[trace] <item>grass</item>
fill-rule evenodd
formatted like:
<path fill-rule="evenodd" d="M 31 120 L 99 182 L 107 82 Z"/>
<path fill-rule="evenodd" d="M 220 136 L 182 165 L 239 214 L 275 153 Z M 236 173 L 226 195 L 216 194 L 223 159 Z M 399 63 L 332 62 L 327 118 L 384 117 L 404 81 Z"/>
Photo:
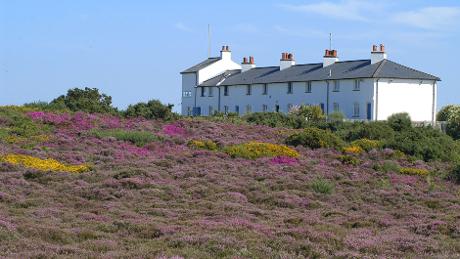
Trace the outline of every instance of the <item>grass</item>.
<path fill-rule="evenodd" d="M 318 178 L 319 179 L 315 179 L 311 184 L 311 188 L 317 193 L 326 194 L 330 194 L 333 192 L 334 188 L 334 184 L 324 179 Z"/>
<path fill-rule="evenodd" d="M 158 141 L 159 137 L 147 131 L 129 131 L 118 129 L 108 130 L 104 130 L 94 129 L 91 130 L 91 134 L 99 138 L 103 138 L 112 137 L 118 140 L 131 142 L 137 146 L 141 147 L 151 142 Z"/>

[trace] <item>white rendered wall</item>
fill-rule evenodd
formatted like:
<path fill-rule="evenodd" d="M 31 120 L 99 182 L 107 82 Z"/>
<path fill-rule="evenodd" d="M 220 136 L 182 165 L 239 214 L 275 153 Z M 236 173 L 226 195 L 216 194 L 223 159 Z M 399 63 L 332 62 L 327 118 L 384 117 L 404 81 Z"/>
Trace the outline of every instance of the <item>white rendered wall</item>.
<path fill-rule="evenodd" d="M 200 84 L 205 81 L 216 76 L 217 75 L 222 74 L 225 70 L 241 69 L 241 65 L 234 62 L 228 57 L 221 59 L 202 69 L 198 71 L 198 84 Z M 228 51 L 227 53 L 224 54 L 228 54 Z"/>
<path fill-rule="evenodd" d="M 436 96 L 432 96 L 436 94 L 436 87 L 433 87 L 433 81 L 394 79 L 380 79 L 377 87 L 377 81 L 376 84 L 377 120 L 386 120 L 391 115 L 395 113 L 407 112 L 413 121 L 433 121 L 434 117 L 433 115 L 436 108 Z"/>
<path fill-rule="evenodd" d="M 329 114 L 334 113 L 334 103 L 338 103 L 340 112 L 344 114 L 347 119 L 367 120 L 367 106 L 369 102 L 373 107 L 374 85 L 374 79 L 357 79 L 355 80 L 360 80 L 360 91 L 355 91 L 354 89 L 355 79 L 344 79 L 345 80 L 340 80 L 340 89 L 338 92 L 334 92 L 334 80 L 329 80 L 329 92 L 330 90 L 329 99 Z M 354 116 L 354 103 L 359 103 L 359 116 Z"/>

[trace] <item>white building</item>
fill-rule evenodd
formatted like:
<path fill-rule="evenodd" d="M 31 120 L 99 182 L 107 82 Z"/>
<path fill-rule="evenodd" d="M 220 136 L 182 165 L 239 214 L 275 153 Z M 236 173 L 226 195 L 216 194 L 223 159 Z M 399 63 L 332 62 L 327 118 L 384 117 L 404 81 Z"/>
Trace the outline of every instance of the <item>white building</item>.
<path fill-rule="evenodd" d="M 220 57 L 210 58 L 182 72 L 182 115 L 206 116 L 218 111 L 227 113 L 235 112 L 241 115 L 252 112 L 288 112 L 293 105 L 319 105 L 327 115 L 340 110 L 348 119 L 369 120 L 384 120 L 393 113 L 408 112 L 413 121 L 435 121 L 438 77 L 389 61 L 383 45 L 378 46 L 374 45 L 370 54 L 370 59 L 343 61 L 338 61 L 337 50 L 326 50 L 322 63 L 296 64 L 292 53 L 282 53 L 279 66 L 256 67 L 253 57 L 244 58 L 241 65 L 232 61 L 230 49 L 226 45 L 222 48 Z"/>

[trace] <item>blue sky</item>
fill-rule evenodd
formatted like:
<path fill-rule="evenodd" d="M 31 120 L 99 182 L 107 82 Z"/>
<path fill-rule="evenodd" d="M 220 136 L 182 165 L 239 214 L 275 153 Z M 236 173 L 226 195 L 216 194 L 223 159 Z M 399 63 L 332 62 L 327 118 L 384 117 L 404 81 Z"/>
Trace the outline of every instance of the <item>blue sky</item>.
<path fill-rule="evenodd" d="M 460 1 L 414 1 L 366 0 L 272 1 L 171 1 L 61 0 L 0 0 L 0 105 L 17 104 L 39 100 L 49 101 L 73 87 L 95 87 L 112 96 L 115 107 L 126 108 L 128 104 L 155 99 L 180 107 L 181 84 L 180 71 L 207 58 L 207 24 L 211 24 L 212 36 L 212 54 L 217 55 L 221 45 L 230 45 L 235 61 L 240 62 L 243 56 L 253 55 L 258 66 L 277 65 L 282 51 L 294 52 L 297 63 L 321 62 L 324 49 L 328 47 L 328 33 L 333 32 L 333 48 L 337 49 L 341 60 L 369 58 L 371 45 L 384 43 L 391 60 L 441 77 L 438 102 L 440 106 L 450 103 L 459 103 L 460 17 Z"/>

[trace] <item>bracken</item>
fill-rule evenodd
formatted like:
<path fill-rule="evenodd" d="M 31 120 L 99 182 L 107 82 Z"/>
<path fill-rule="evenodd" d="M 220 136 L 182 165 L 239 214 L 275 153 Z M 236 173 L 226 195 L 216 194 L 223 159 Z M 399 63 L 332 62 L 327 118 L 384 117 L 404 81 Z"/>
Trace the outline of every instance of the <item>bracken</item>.
<path fill-rule="evenodd" d="M 14 154 L 9 154 L 4 156 L 0 157 L 0 161 L 15 165 L 20 165 L 29 168 L 35 169 L 41 171 L 67 172 L 74 173 L 79 173 L 89 171 L 92 169 L 87 165 L 66 165 L 56 160 L 52 159 L 42 159 L 31 156 L 26 155 Z"/>

